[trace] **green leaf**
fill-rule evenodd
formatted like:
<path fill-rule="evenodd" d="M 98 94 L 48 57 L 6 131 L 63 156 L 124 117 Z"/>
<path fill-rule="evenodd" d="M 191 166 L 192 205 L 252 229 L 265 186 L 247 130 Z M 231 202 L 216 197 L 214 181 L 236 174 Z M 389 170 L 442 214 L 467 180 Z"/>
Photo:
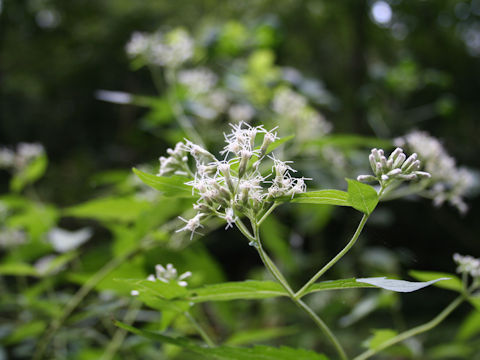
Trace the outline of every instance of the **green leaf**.
<path fill-rule="evenodd" d="M 266 154 L 268 154 L 270 153 L 280 146 L 287 142 L 291 140 L 296 136 L 292 134 L 293 135 L 286 136 L 272 142 L 272 144 L 271 142 L 267 148 Z M 260 147 L 256 148 L 259 149 L 260 149 Z"/>
<path fill-rule="evenodd" d="M 243 347 L 220 346 L 216 347 L 208 348 L 200 346 L 192 341 L 185 338 L 175 338 L 148 331 L 138 329 L 120 322 L 116 320 L 115 325 L 133 333 L 154 340 L 178 346 L 202 356 L 207 359 L 226 360 L 250 360 L 254 359 L 271 360 L 328 360 L 328 358 L 321 354 L 306 350 L 287 347 L 283 346 L 278 348 L 265 346 Z"/>
<path fill-rule="evenodd" d="M 461 325 L 457 333 L 456 339 L 460 340 L 468 340 L 480 333 L 480 311 L 476 311 L 474 310 L 468 315 Z"/>
<path fill-rule="evenodd" d="M 368 215 L 370 215 L 377 205 L 379 200 L 378 195 L 375 189 L 371 186 L 357 181 L 352 179 L 345 179 L 348 183 L 348 201 L 352 207 Z"/>
<path fill-rule="evenodd" d="M 19 325 L 15 329 L 15 330 L 4 339 L 3 338 L 2 343 L 7 344 L 14 344 L 20 342 L 25 339 L 32 337 L 36 337 L 44 331 L 46 327 L 46 322 L 38 320 L 36 321 L 32 321 L 28 323 Z"/>
<path fill-rule="evenodd" d="M 236 346 L 256 343 L 273 340 L 278 338 L 287 336 L 292 335 L 298 332 L 298 328 L 292 327 L 282 327 L 278 328 L 274 328 L 260 329 L 249 330 L 237 332 L 225 341 L 225 345 Z"/>
<path fill-rule="evenodd" d="M 164 196 L 181 197 L 185 197 L 192 198 L 192 188 L 184 183 L 187 182 L 191 179 L 186 177 L 174 175 L 169 177 L 152 175 L 144 172 L 133 167 L 133 171 L 143 183 L 161 192 Z"/>
<path fill-rule="evenodd" d="M 448 278 L 439 278 L 425 282 L 412 282 L 403 280 L 389 279 L 385 277 L 374 277 L 372 278 L 360 278 L 356 279 L 357 282 L 369 284 L 381 288 L 392 291 L 399 292 L 411 292 L 416 291 L 423 288 L 431 285 L 439 281 L 450 279 Z"/>
<path fill-rule="evenodd" d="M 140 200 L 133 197 L 106 197 L 104 198 L 94 199 L 78 205 L 64 209 L 64 215 L 85 218 L 91 218 L 103 221 L 119 221 L 128 222 L 136 220 L 141 214 L 152 206 L 148 201 Z"/>
<path fill-rule="evenodd" d="M 362 283 L 357 282 L 355 278 L 350 278 L 348 279 L 343 279 L 337 280 L 327 281 L 316 283 L 312 285 L 308 288 L 307 294 L 310 293 L 328 290 L 340 290 L 344 289 L 363 288 L 376 288 L 376 286 L 370 284 Z"/>
<path fill-rule="evenodd" d="M 32 265 L 25 263 L 6 263 L 0 265 L 0 275 L 27 276 L 39 276 L 39 275 L 36 269 Z"/>
<path fill-rule="evenodd" d="M 385 342 L 395 337 L 398 333 L 395 331 L 391 329 L 376 329 L 374 330 L 373 331 L 373 336 L 367 341 L 367 345 L 369 349 L 375 350 L 376 349 Z"/>
<path fill-rule="evenodd" d="M 271 281 L 267 281 L 247 280 L 249 281 L 237 282 L 229 282 L 218 284 L 209 285 L 196 289 L 190 291 L 187 297 L 189 301 L 197 303 L 208 301 L 226 301 L 242 299 L 260 299 L 281 296 L 288 296 L 288 293 L 284 290 L 280 284 Z"/>
<path fill-rule="evenodd" d="M 469 299 L 468 300 L 471 304 L 473 306 L 478 310 L 476 311 L 480 311 L 480 296 L 471 296 L 467 298 Z"/>
<path fill-rule="evenodd" d="M 439 278 L 449 278 L 449 280 L 442 281 L 438 283 L 434 284 L 434 286 L 441 288 L 458 292 L 462 292 L 463 288 L 462 281 L 456 275 L 448 273 L 424 271 L 413 270 L 409 271 L 409 275 L 418 280 L 423 281 L 430 281 Z"/>
<path fill-rule="evenodd" d="M 145 294 L 160 297 L 167 300 L 187 297 L 188 291 L 186 288 L 179 285 L 174 281 L 171 281 L 167 283 L 158 280 L 154 281 L 133 279 L 116 279 L 116 281 L 126 284 L 130 287 L 131 290 L 137 290 L 141 294 Z"/>
<path fill-rule="evenodd" d="M 284 196 L 275 200 L 277 201 L 286 202 L 316 204 L 323 205 L 351 206 L 351 205 L 348 199 L 349 194 L 346 192 L 338 190 L 318 190 L 316 191 L 311 191 L 295 195 L 292 200 L 292 196 Z"/>
<path fill-rule="evenodd" d="M 41 155 L 32 161 L 23 169 L 18 173 L 13 176 L 10 183 L 10 189 L 14 192 L 20 192 L 25 186 L 34 182 L 43 176 L 46 170 L 48 164 L 48 160 L 46 155 Z"/>

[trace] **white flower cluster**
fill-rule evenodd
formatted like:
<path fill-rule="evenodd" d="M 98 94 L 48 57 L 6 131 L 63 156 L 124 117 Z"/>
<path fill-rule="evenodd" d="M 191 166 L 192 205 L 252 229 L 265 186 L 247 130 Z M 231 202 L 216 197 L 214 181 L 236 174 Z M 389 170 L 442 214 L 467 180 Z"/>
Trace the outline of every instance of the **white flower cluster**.
<path fill-rule="evenodd" d="M 415 180 L 419 178 L 430 178 L 431 175 L 428 172 L 420 171 L 421 163 L 417 158 L 417 154 L 415 153 L 408 157 L 408 159 L 401 148 L 396 148 L 387 159 L 383 150 L 374 148 L 369 156 L 369 161 L 374 175 L 361 175 L 357 177 L 357 181 L 367 182 L 378 181 L 382 188 L 386 188 L 391 182 L 396 180 L 398 181 Z"/>
<path fill-rule="evenodd" d="M 290 174 L 296 171 L 287 162 L 281 161 L 272 156 L 266 156 L 269 145 L 279 138 L 273 130 L 267 131 L 262 126 L 252 127 L 243 122 L 232 126 L 232 133 L 225 135 L 226 145 L 220 153 L 225 157 L 219 161 L 215 156 L 200 146 L 188 141 L 184 144 L 180 143 L 175 147 L 178 151 L 170 151 L 170 157 L 165 160 L 161 160 L 160 173 L 174 173 L 180 171 L 188 165 L 183 153 L 187 151 L 195 161 L 195 171 L 190 171 L 194 176 L 193 180 L 186 183 L 192 187 L 192 193 L 198 195 L 200 199 L 193 205 L 198 214 L 189 220 L 181 218 L 186 224 L 176 232 L 189 231 L 192 238 L 199 228 L 203 227 L 201 223 L 202 219 L 213 215 L 224 219 L 227 223 L 227 227 L 233 227 L 239 213 L 255 219 L 275 198 L 283 196 L 293 196 L 306 191 L 305 178 L 295 178 Z M 267 158 L 273 160 L 272 172 L 264 177 L 260 170 L 260 164 Z M 261 143 L 255 144 L 259 134 L 264 134 Z M 178 160 L 182 158 L 183 164 Z"/>
<path fill-rule="evenodd" d="M 467 211 L 468 207 L 462 198 L 477 185 L 477 180 L 471 171 L 463 167 L 457 167 L 455 159 L 449 155 L 439 140 L 422 131 L 414 131 L 402 137 L 395 139 L 395 143 L 399 146 L 405 146 L 421 155 L 425 169 L 432 175 L 431 184 L 428 190 L 428 195 L 434 199 L 434 205 L 440 205 L 447 201 L 463 213 Z"/>
<path fill-rule="evenodd" d="M 174 174 L 177 175 L 187 175 L 188 166 L 187 163 L 188 160 L 186 146 L 182 143 L 177 143 L 174 149 L 167 149 L 167 154 L 170 156 L 168 157 L 161 156 L 159 159 L 160 165 L 158 176 L 165 176 Z"/>
<path fill-rule="evenodd" d="M 457 253 L 453 255 L 454 261 L 458 264 L 457 271 L 459 273 L 466 273 L 470 274 L 474 278 L 480 278 L 480 259 L 467 255 L 468 256 L 463 256 Z"/>
<path fill-rule="evenodd" d="M 186 30 L 179 28 L 171 31 L 165 34 L 159 32 L 152 34 L 138 32 L 134 32 L 126 46 L 126 53 L 132 57 L 142 56 L 148 62 L 155 65 L 170 67 L 177 67 L 192 58 L 194 53 L 194 41 L 190 36 Z"/>
<path fill-rule="evenodd" d="M 153 282 L 160 281 L 165 283 L 176 282 L 180 286 L 185 287 L 189 284 L 185 280 L 193 274 L 189 271 L 188 271 L 178 276 L 178 271 L 173 265 L 169 263 L 165 267 L 159 264 L 155 265 L 155 274 L 150 274 L 147 278 L 147 280 Z M 138 296 L 140 292 L 137 290 L 132 290 L 131 293 L 132 296 Z"/>
<path fill-rule="evenodd" d="M 18 143 L 16 151 L 6 148 L 0 148 L 0 168 L 12 169 L 16 171 L 20 171 L 32 161 L 41 156 L 44 155 L 45 151 L 42 145 L 37 143 Z"/>
<path fill-rule="evenodd" d="M 242 122 L 240 121 L 249 122 L 255 115 L 255 110 L 251 105 L 247 104 L 235 104 L 229 107 L 228 114 L 230 118 L 233 122 Z"/>
<path fill-rule="evenodd" d="M 6 228 L 0 228 L 0 248 L 8 249 L 26 243 L 27 237 L 24 231 L 18 229 Z"/>
<path fill-rule="evenodd" d="M 194 95 L 198 95 L 207 93 L 214 88 L 217 83 L 218 79 L 217 75 L 207 68 L 197 68 L 191 69 L 183 70 L 178 73 L 178 82 L 186 87 L 187 87 L 188 91 Z"/>
<path fill-rule="evenodd" d="M 329 133 L 333 126 L 323 118 L 318 112 L 308 105 L 307 99 L 302 95 L 297 93 L 289 88 L 281 88 L 283 89 L 277 90 L 272 101 L 272 109 L 286 122 L 295 126 L 296 138 L 303 140 L 321 137 Z"/>

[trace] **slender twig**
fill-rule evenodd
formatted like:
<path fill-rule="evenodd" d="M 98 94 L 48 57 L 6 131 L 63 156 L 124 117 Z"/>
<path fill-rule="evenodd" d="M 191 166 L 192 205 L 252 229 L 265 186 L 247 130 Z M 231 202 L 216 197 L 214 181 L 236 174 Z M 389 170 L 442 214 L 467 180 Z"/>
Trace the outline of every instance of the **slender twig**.
<path fill-rule="evenodd" d="M 336 263 L 353 247 L 362 231 L 364 226 L 368 219 L 368 215 L 364 214 L 354 234 L 348 244 L 329 262 L 321 269 L 295 294 L 295 298 L 299 299 L 306 294 L 310 286 L 314 283 L 327 271 Z"/>
<path fill-rule="evenodd" d="M 260 226 L 265 220 L 273 211 L 274 209 L 280 205 L 280 203 L 276 202 L 274 203 L 273 203 L 269 209 L 265 212 L 261 218 L 257 223 L 258 226 Z"/>
<path fill-rule="evenodd" d="M 365 360 L 369 358 L 383 350 L 391 346 L 417 335 L 427 331 L 435 327 L 441 322 L 462 303 L 465 299 L 463 295 L 457 298 L 448 306 L 432 320 L 422 325 L 418 326 L 406 331 L 401 333 L 394 337 L 386 341 L 375 347 L 375 349 L 371 349 L 355 357 L 353 360 Z"/>
<path fill-rule="evenodd" d="M 286 279 L 278 268 L 268 256 L 263 249 L 260 239 L 258 224 L 252 221 L 252 225 L 254 228 L 255 240 L 256 248 L 265 266 L 287 292 L 291 300 L 300 308 L 307 313 L 310 317 L 328 338 L 334 346 L 341 360 L 348 360 L 347 356 L 343 348 L 338 340 L 323 320 L 305 303 L 301 300 L 296 298 L 294 292 Z"/>
<path fill-rule="evenodd" d="M 191 314 L 187 311 L 184 314 L 186 318 L 190 321 L 197 331 L 202 338 L 208 346 L 209 347 L 215 347 L 216 345 L 207 333 L 202 327 Z"/>

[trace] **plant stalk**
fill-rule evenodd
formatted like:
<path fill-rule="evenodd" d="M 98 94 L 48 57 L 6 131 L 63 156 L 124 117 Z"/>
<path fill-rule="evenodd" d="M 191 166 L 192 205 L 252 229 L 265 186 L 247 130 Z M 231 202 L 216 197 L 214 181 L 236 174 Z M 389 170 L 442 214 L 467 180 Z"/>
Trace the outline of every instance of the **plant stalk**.
<path fill-rule="evenodd" d="M 314 283 L 327 271 L 345 255 L 354 245 L 358 239 L 368 219 L 368 215 L 364 214 L 354 234 L 348 244 L 331 260 L 310 279 L 300 290 L 295 293 L 295 298 L 299 299 L 306 294 L 310 286 Z"/>
<path fill-rule="evenodd" d="M 338 340 L 323 320 L 305 303 L 301 300 L 295 297 L 295 294 L 285 278 L 278 268 L 269 257 L 263 249 L 260 240 L 258 224 L 252 221 L 252 225 L 254 228 L 255 239 L 256 248 L 265 266 L 287 292 L 291 300 L 300 308 L 309 315 L 309 316 L 323 332 L 334 346 L 341 360 L 349 360 L 343 348 Z"/>
<path fill-rule="evenodd" d="M 436 317 L 430 321 L 422 325 L 418 326 L 406 331 L 401 333 L 377 346 L 375 349 L 371 349 L 357 356 L 352 360 L 365 360 L 369 358 L 383 350 L 391 346 L 417 335 L 427 331 L 435 327 L 441 322 L 452 312 L 464 301 L 464 295 L 457 298 L 451 303 L 440 313 Z"/>

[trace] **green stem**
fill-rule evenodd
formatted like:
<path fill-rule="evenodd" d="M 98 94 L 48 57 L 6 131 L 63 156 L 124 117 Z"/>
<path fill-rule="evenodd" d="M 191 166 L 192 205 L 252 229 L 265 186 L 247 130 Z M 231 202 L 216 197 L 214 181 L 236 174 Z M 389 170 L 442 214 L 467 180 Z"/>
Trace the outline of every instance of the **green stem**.
<path fill-rule="evenodd" d="M 83 300 L 105 277 L 122 264 L 148 247 L 143 241 L 136 247 L 127 253 L 123 255 L 113 259 L 105 265 L 84 283 L 82 286 L 68 302 L 59 317 L 52 321 L 50 326 L 39 341 L 34 355 L 32 360 L 38 360 L 42 359 L 45 352 L 55 333 L 60 329 L 67 318 L 77 307 Z"/>
<path fill-rule="evenodd" d="M 352 360 L 365 360 L 385 349 L 400 342 L 417 335 L 427 331 L 435 327 L 441 322 L 452 312 L 465 300 L 463 295 L 457 298 L 448 306 L 432 320 L 422 325 L 418 326 L 399 334 L 393 338 L 390 339 L 377 346 L 375 349 L 371 349 L 357 356 Z"/>
<path fill-rule="evenodd" d="M 216 346 L 212 339 L 210 337 L 197 321 L 195 319 L 187 310 L 184 314 L 186 318 L 190 321 L 202 338 L 208 346 L 209 347 L 214 347 Z"/>
<path fill-rule="evenodd" d="M 118 327 L 117 329 L 100 360 L 109 360 L 113 359 L 115 355 L 121 346 L 125 338 L 127 331 Z M 123 320 L 124 324 L 130 325 L 134 322 L 141 307 L 141 302 L 134 299 L 131 303 Z"/>
<path fill-rule="evenodd" d="M 354 234 L 348 244 L 331 260 L 310 279 L 300 290 L 295 293 L 295 298 L 299 299 L 306 294 L 310 286 L 314 283 L 327 271 L 336 263 L 353 247 L 362 231 L 364 226 L 368 219 L 368 215 L 364 214 Z"/>
<path fill-rule="evenodd" d="M 256 248 L 265 266 L 286 291 L 293 302 L 300 308 L 310 316 L 310 317 L 328 338 L 334 346 L 341 360 L 348 360 L 347 356 L 343 348 L 338 340 L 323 320 L 305 303 L 301 300 L 295 297 L 295 294 L 285 278 L 278 268 L 268 256 L 263 249 L 261 244 L 258 225 L 252 221 L 252 225 L 254 228 Z"/>
<path fill-rule="evenodd" d="M 265 212 L 261 218 L 257 223 L 258 226 L 260 226 L 273 211 L 274 209 L 280 205 L 280 203 L 274 202 L 269 209 Z"/>

